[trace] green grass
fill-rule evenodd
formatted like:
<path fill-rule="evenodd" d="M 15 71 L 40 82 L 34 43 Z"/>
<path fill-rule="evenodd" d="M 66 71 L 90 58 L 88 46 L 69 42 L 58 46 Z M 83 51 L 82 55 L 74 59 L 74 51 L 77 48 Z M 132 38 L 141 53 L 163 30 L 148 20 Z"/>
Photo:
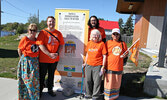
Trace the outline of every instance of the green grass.
<path fill-rule="evenodd" d="M 126 43 L 128 48 L 133 44 L 131 43 Z"/>
<path fill-rule="evenodd" d="M 139 54 L 139 58 L 138 65 L 136 68 L 135 66 L 132 61 L 131 61 L 129 58 L 127 62 L 132 63 L 132 66 L 134 66 L 133 68 L 136 69 L 144 68 L 148 68 L 152 60 L 151 57 L 150 57 L 147 55 L 141 52 Z M 126 43 L 128 48 L 133 44 L 131 43 Z M 143 58 L 144 58 L 144 59 L 143 60 Z"/>
<path fill-rule="evenodd" d="M 18 46 L 19 40 L 17 40 L 15 39 L 19 36 L 17 35 L 13 35 L 15 36 L 10 36 L 0 37 L 0 77 L 3 77 L 16 78 L 17 66 L 19 59 L 17 52 L 17 48 Z M 138 69 L 142 67 L 146 67 L 148 68 L 151 61 L 151 58 L 146 55 L 142 53 L 140 53 L 139 58 L 139 63 L 138 67 L 133 67 L 135 71 L 137 69 Z M 140 60 L 140 55 L 144 55 L 147 59 L 143 59 L 141 58 Z M 127 47 L 130 47 L 131 45 L 131 43 L 127 43 Z M 132 66 L 134 66 L 136 65 L 132 64 Z M 128 62 L 131 62 L 129 59 Z"/>
<path fill-rule="evenodd" d="M 139 57 L 138 66 L 136 67 L 134 63 L 133 63 L 129 58 L 127 62 L 131 63 L 131 66 L 135 66 L 133 67 L 136 71 L 136 69 L 144 68 L 148 68 L 149 67 L 152 60 L 151 57 L 150 57 L 147 55 L 141 52 L 139 52 Z"/>
<path fill-rule="evenodd" d="M 0 77 L 15 78 L 16 78 L 17 66 L 19 59 L 17 52 L 17 48 L 18 46 L 19 40 L 17 40 L 15 39 L 19 36 L 17 35 L 13 35 L 15 36 L 10 36 L 0 37 Z"/>

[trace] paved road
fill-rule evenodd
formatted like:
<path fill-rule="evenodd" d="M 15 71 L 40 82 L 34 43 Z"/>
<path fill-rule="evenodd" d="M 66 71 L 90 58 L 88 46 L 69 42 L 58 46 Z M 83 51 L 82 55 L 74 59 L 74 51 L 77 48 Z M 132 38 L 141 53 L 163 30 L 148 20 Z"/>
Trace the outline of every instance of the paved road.
<path fill-rule="evenodd" d="M 0 100 L 17 100 L 17 81 L 13 79 L 4 78 L 0 78 Z M 43 94 L 41 100 L 80 100 L 79 95 L 77 94 L 75 94 L 70 97 L 66 97 L 62 95 L 62 92 L 57 92 L 57 96 L 55 97 L 51 97 L 51 96 L 47 94 L 46 89 L 45 89 Z M 121 96 L 116 100 L 158 100 L 160 99 L 152 98 L 133 98 L 125 96 Z M 84 100 L 88 100 L 86 99 L 81 99 Z"/>

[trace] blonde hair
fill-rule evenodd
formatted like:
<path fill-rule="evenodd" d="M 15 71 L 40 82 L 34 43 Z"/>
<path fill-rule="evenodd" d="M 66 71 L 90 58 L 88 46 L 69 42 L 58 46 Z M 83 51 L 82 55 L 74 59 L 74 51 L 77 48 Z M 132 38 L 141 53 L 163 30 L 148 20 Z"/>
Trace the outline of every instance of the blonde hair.
<path fill-rule="evenodd" d="M 89 41 L 90 40 L 94 39 L 93 38 L 92 35 L 94 33 L 97 33 L 95 34 L 99 36 L 98 41 L 98 42 L 102 40 L 102 37 L 99 30 L 98 29 L 93 29 L 91 32 Z"/>
<path fill-rule="evenodd" d="M 28 30 L 36 30 L 37 32 L 37 25 L 35 23 L 31 23 L 28 27 Z"/>

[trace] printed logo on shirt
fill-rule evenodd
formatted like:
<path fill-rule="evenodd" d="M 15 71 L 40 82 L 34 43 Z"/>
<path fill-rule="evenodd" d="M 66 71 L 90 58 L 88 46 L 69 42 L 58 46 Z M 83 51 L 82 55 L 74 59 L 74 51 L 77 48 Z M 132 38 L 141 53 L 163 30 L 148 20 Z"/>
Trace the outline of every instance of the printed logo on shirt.
<path fill-rule="evenodd" d="M 35 53 L 36 52 L 38 52 L 39 48 L 36 44 L 32 44 L 34 45 L 31 45 L 31 51 Z"/>
<path fill-rule="evenodd" d="M 117 56 L 120 55 L 121 51 L 122 51 L 120 47 L 119 46 L 115 46 L 112 50 L 113 55 Z"/>
<path fill-rule="evenodd" d="M 50 44 L 52 45 L 56 45 L 56 43 L 58 40 L 52 36 L 49 36 L 48 44 L 52 43 Z"/>
<path fill-rule="evenodd" d="M 91 48 L 89 49 L 88 50 L 88 51 L 93 52 L 98 51 L 98 49 L 95 49 Z"/>

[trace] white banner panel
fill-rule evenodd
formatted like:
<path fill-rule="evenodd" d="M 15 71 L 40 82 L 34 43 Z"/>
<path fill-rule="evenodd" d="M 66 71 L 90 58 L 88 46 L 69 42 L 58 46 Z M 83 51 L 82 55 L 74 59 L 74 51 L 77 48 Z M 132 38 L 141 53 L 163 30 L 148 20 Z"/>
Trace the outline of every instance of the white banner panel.
<path fill-rule="evenodd" d="M 60 60 L 57 67 L 57 71 L 55 73 L 55 80 L 54 78 L 55 83 L 55 87 L 61 87 L 59 88 L 69 87 L 75 89 L 76 91 L 80 90 L 81 86 L 81 81 L 82 69 L 84 50 L 85 45 L 87 42 L 88 28 L 87 24 L 89 17 L 89 10 L 85 10 L 67 9 L 56 9 L 55 11 L 56 25 L 56 29 L 57 29 L 62 33 L 64 38 L 65 44 L 61 53 L 60 54 Z"/>

